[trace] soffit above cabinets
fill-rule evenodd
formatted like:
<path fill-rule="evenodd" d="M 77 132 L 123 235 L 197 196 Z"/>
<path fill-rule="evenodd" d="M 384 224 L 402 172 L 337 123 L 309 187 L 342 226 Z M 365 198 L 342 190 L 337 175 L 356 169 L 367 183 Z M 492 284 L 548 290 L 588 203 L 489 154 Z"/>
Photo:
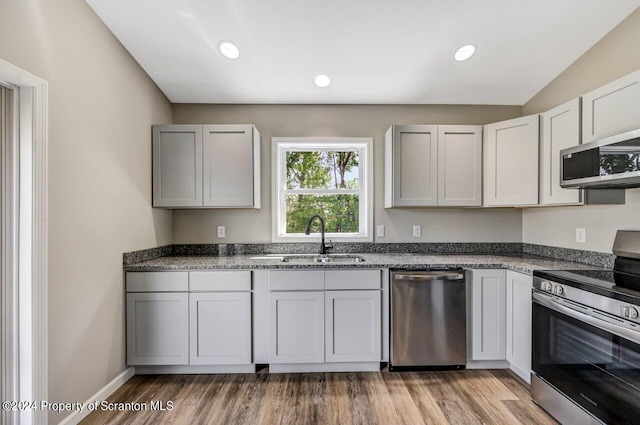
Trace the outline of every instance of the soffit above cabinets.
<path fill-rule="evenodd" d="M 173 103 L 302 103 L 325 104 L 505 104 L 522 105 L 545 86 L 640 5 L 640 0 L 397 0 L 324 0 L 85 0 Z M 238 45 L 240 56 L 233 60 L 223 57 L 218 50 L 219 43 L 229 40 Z M 453 60 L 456 50 L 466 44 L 477 45 L 477 53 L 464 63 Z M 313 80 L 319 73 L 331 77 L 331 84 L 324 89 L 314 85 Z"/>

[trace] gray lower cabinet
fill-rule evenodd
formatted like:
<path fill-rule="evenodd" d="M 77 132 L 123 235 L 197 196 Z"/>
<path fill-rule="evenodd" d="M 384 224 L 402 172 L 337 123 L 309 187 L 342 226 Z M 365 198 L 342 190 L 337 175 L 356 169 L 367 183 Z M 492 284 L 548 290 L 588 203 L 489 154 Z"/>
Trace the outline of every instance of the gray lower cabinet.
<path fill-rule="evenodd" d="M 270 292 L 269 297 L 269 362 L 274 364 L 281 363 L 324 363 L 324 291 L 301 291 L 299 292 Z"/>
<path fill-rule="evenodd" d="M 508 270 L 506 274 L 507 279 L 506 284 L 506 314 L 507 318 L 506 323 L 506 358 L 509 362 L 512 370 L 528 383 L 530 382 L 531 366 L 531 352 L 532 348 L 531 344 L 532 332 L 532 296 L 533 280 L 532 276 Z"/>
<path fill-rule="evenodd" d="M 127 330 L 127 364 L 150 366 L 211 365 L 223 366 L 230 365 L 250 365 L 252 361 L 252 272 L 248 270 L 220 271 L 143 272 L 130 272 L 126 274 Z"/>
<path fill-rule="evenodd" d="M 218 292 L 214 293 L 189 293 L 190 331 L 190 365 L 233 365 L 250 364 L 252 360 L 251 327 L 251 292 Z"/>
<path fill-rule="evenodd" d="M 189 361 L 189 315 L 188 294 L 184 292 L 150 293 L 128 293 L 126 301 L 127 305 L 127 364 L 132 365 L 187 365 Z"/>
<path fill-rule="evenodd" d="M 471 347 L 470 360 L 506 360 L 506 280 L 505 270 L 476 269 L 472 271 L 471 294 Z"/>
<path fill-rule="evenodd" d="M 288 271 L 269 271 L 269 364 L 304 364 L 370 362 L 380 362 L 382 358 L 382 319 L 381 270 L 288 270 Z"/>
<path fill-rule="evenodd" d="M 357 290 L 355 291 L 325 291 L 326 352 L 325 362 L 359 362 L 368 361 L 372 362 L 381 361 L 381 292 L 377 290 Z"/>
<path fill-rule="evenodd" d="M 485 365 L 492 364 L 502 368 L 509 368 L 529 383 L 531 371 L 532 295 L 533 279 L 531 275 L 508 270 L 473 269 L 471 275 L 471 331 L 472 345 L 469 361 L 486 361 Z"/>

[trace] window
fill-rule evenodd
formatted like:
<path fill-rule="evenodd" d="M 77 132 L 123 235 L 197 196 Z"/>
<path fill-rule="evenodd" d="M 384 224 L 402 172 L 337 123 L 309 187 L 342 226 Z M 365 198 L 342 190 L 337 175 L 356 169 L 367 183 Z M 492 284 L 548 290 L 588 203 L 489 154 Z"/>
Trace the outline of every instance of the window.
<path fill-rule="evenodd" d="M 342 240 L 355 241 L 372 241 L 372 168 L 373 138 L 273 138 L 274 191 L 273 214 L 273 242 L 306 242 L 313 240 L 304 233 L 310 217 L 317 214 L 324 218 L 326 238 L 336 241 Z M 312 224 L 312 235 L 319 236 L 320 230 L 318 223 Z"/>

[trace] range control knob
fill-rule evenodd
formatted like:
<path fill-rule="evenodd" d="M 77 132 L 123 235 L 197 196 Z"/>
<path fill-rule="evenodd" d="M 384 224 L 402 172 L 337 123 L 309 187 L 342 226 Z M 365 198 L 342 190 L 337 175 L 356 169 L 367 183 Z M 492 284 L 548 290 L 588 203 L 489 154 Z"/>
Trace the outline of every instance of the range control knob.
<path fill-rule="evenodd" d="M 557 285 L 552 285 L 552 292 L 556 295 L 563 295 L 565 291 L 564 292 L 564 288 L 560 285 L 559 285 L 555 284 Z"/>
<path fill-rule="evenodd" d="M 541 284 L 541 289 L 545 291 L 552 291 L 552 289 L 553 285 L 548 281 L 542 281 Z"/>
<path fill-rule="evenodd" d="M 621 308 L 621 316 L 625 318 L 637 319 L 639 317 L 639 313 L 637 309 L 631 306 L 625 305 L 623 305 L 619 308 Z"/>

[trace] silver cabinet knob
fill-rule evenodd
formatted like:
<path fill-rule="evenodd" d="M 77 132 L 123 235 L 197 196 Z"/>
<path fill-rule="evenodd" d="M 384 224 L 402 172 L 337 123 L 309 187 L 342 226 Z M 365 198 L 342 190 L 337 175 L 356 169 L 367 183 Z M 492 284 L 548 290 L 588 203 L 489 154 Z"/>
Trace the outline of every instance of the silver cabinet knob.
<path fill-rule="evenodd" d="M 621 308 L 621 316 L 625 318 L 628 318 L 635 319 L 639 317 L 639 314 L 637 309 L 631 306 L 625 305 L 623 305 L 619 308 Z"/>

